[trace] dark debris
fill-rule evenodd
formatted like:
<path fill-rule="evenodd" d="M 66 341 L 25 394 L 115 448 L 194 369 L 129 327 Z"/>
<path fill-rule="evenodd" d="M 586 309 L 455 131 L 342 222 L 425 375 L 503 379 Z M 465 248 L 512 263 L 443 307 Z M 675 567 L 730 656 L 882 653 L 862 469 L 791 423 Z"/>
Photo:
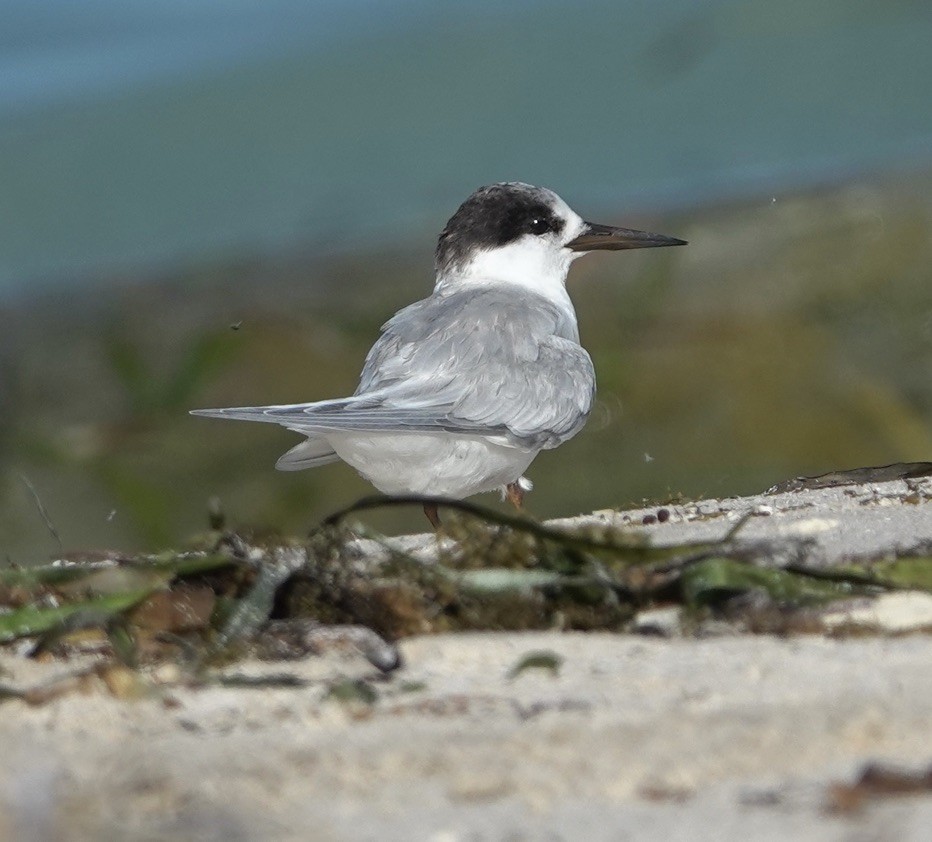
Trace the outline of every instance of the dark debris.
<path fill-rule="evenodd" d="M 869 763 L 861 771 L 853 783 L 833 783 L 828 789 L 826 803 L 827 812 L 839 814 L 855 814 L 866 808 L 870 803 L 886 799 L 910 796 L 932 794 L 932 766 L 916 769 L 910 769 L 877 763 Z"/>

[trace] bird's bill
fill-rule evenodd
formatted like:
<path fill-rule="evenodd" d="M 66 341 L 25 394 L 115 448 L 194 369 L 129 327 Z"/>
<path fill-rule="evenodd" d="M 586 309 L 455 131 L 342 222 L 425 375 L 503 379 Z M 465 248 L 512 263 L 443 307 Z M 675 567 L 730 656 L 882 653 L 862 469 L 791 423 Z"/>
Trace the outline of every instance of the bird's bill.
<path fill-rule="evenodd" d="M 659 234 L 587 222 L 585 230 L 578 236 L 566 244 L 567 248 L 575 251 L 584 252 L 595 250 L 616 250 L 686 245 L 687 241 Z"/>

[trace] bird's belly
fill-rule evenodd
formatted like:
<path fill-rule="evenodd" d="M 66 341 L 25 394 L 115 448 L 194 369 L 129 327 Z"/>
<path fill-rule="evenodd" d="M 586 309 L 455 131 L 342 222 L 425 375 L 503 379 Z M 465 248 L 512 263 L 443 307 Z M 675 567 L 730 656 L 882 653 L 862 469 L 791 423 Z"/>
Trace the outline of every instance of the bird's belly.
<path fill-rule="evenodd" d="M 408 433 L 340 433 L 327 436 L 328 442 L 339 457 L 353 467 L 379 490 L 389 495 L 412 494 L 436 495 L 460 498 L 495 489 L 517 480 L 538 453 L 501 444 L 478 437 L 439 433 L 428 434 Z"/>

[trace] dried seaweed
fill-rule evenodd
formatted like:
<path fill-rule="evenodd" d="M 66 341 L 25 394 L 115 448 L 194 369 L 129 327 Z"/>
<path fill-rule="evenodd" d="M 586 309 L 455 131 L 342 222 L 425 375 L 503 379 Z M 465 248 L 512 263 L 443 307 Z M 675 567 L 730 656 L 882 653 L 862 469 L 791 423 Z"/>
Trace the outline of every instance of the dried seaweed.
<path fill-rule="evenodd" d="M 0 570 L 0 643 L 30 638 L 33 653 L 95 649 L 125 671 L 168 660 L 179 666 L 185 681 L 212 681 L 210 669 L 247 653 L 280 659 L 338 650 L 366 658 L 379 672 L 389 673 L 402 663 L 394 641 L 413 634 L 476 629 L 576 629 L 627 630 L 637 612 L 653 605 L 681 604 L 687 611 L 679 633 L 689 633 L 703 617 L 718 617 L 747 630 L 788 632 L 820 629 L 807 612 L 829 603 L 909 588 L 932 591 L 932 559 L 927 554 L 850 561 L 840 568 L 811 570 L 801 563 L 804 546 L 739 540 L 746 517 L 724 529 L 719 540 L 656 547 L 640 530 L 609 527 L 557 528 L 462 501 L 435 500 L 446 512 L 444 534 L 429 553 L 405 552 L 404 545 L 347 522 L 350 514 L 374 507 L 421 504 L 428 498 L 401 498 L 368 498 L 331 516 L 303 542 L 229 532 L 214 532 L 199 541 L 200 549 L 135 557 L 70 555 L 48 565 Z M 118 676 L 112 680 L 129 695 L 140 688 Z M 20 698 L 24 691 L 0 687 L 2 698 Z"/>

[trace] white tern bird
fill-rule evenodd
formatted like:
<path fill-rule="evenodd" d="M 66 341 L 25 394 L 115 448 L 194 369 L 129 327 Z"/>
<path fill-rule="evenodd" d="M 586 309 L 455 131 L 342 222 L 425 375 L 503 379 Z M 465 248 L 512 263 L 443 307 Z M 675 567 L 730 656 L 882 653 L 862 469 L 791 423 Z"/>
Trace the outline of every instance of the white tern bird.
<path fill-rule="evenodd" d="M 586 222 L 551 190 L 520 183 L 501 183 L 479 188 L 459 207 L 440 235 L 436 251 L 436 282 L 432 295 L 399 311 L 383 326 L 381 336 L 369 352 L 354 396 L 301 404 L 195 410 L 194 415 L 275 423 L 308 437 L 277 460 L 279 470 L 298 470 L 343 460 L 386 495 L 415 494 L 458 498 L 501 488 L 517 507 L 532 484 L 522 475 L 541 450 L 554 448 L 576 435 L 585 424 L 596 394 L 593 362 L 579 342 L 576 313 L 564 285 L 572 260 L 590 251 L 685 245 L 684 241 L 662 235 Z M 436 506 L 425 505 L 425 513 L 435 528 L 440 524 Z"/>

